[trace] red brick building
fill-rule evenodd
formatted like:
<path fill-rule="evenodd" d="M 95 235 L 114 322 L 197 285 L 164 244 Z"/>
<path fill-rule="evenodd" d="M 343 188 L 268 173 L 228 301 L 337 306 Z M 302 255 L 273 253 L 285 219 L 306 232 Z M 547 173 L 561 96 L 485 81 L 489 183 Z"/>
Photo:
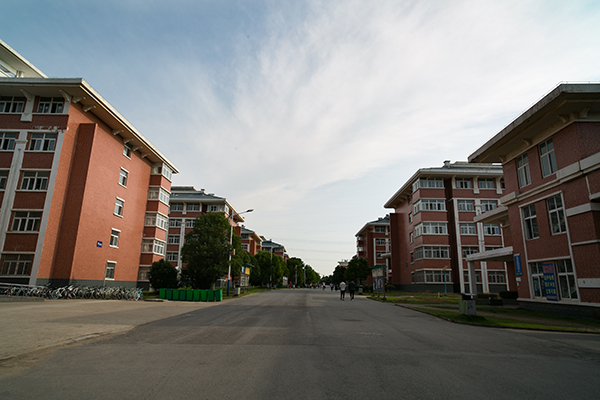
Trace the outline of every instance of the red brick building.
<path fill-rule="evenodd" d="M 249 253 L 252 255 L 256 255 L 258 251 L 262 251 L 262 238 L 255 232 L 246 228 L 242 225 L 241 227 L 236 227 L 236 232 L 240 235 L 242 242 L 242 247 L 244 251 Z"/>
<path fill-rule="evenodd" d="M 0 282 L 28 284 L 136 286 L 141 267 L 164 257 L 166 241 L 166 227 L 162 222 L 168 213 L 168 202 L 172 174 L 179 171 L 164 156 L 83 79 L 49 79 L 7 45 L 0 40 Z M 154 225 L 143 223 L 153 216 Z"/>
<path fill-rule="evenodd" d="M 467 255 L 503 247 L 503 237 L 499 226 L 494 223 L 474 223 L 473 218 L 484 211 L 496 208 L 503 193 L 502 169 L 499 165 L 485 164 L 471 164 L 464 162 L 451 163 L 447 160 L 442 168 L 421 168 L 386 202 L 385 207 L 395 210 L 390 214 L 391 260 L 392 279 L 390 283 L 403 290 L 424 291 L 443 291 L 470 292 L 466 259 Z M 505 262 L 483 262 L 477 264 L 477 284 L 483 292 L 497 292 L 506 289 Z"/>
<path fill-rule="evenodd" d="M 502 255 L 509 263 L 509 277 L 511 289 L 518 291 L 520 302 L 532 308 L 543 308 L 571 314 L 574 308 L 591 315 L 600 315 L 600 146 L 600 84 L 561 84 L 492 138 L 469 157 L 471 163 L 487 162 L 502 163 L 506 187 L 501 208 L 489 214 L 480 216 L 480 221 L 499 220 L 510 233 L 511 240 L 507 242 Z"/>
<path fill-rule="evenodd" d="M 202 214 L 206 213 L 215 212 L 222 213 L 235 228 L 238 235 L 240 228 L 236 225 L 244 221 L 243 217 L 238 215 L 229 202 L 224 198 L 216 196 L 211 193 L 206 193 L 204 189 L 198 190 L 190 186 L 174 186 L 171 190 L 171 196 L 170 209 L 168 223 L 168 231 L 166 260 L 179 269 L 182 267 L 181 262 L 181 247 L 183 246 L 185 235 L 193 229 L 195 219 Z M 233 218 L 229 217 L 233 214 Z"/>
<path fill-rule="evenodd" d="M 369 267 L 373 267 L 377 265 L 387 265 L 388 279 L 391 278 L 391 271 L 388 264 L 389 257 L 388 256 L 391 251 L 390 236 L 390 219 L 388 214 L 384 217 L 381 217 L 377 220 L 366 223 L 356 234 L 357 257 L 366 259 Z M 368 277 L 367 284 L 372 284 L 372 277 Z"/>

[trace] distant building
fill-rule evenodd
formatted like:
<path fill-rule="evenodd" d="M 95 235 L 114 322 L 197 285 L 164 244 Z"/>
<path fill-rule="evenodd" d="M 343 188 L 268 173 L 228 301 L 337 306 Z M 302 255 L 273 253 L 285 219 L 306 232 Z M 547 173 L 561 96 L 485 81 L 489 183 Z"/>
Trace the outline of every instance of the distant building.
<path fill-rule="evenodd" d="M 166 224 L 172 174 L 178 172 L 177 168 L 84 80 L 49 78 L 0 40 L 0 282 L 24 284 L 136 286 L 143 267 L 165 256 Z"/>
<path fill-rule="evenodd" d="M 390 232 L 390 219 L 388 214 L 384 217 L 381 217 L 374 221 L 366 223 L 356 234 L 357 256 L 366 259 L 369 267 L 385 265 L 386 269 L 385 273 L 386 281 L 391 278 L 391 270 L 388 264 L 389 256 L 391 251 Z M 368 277 L 367 284 L 372 284 L 372 277 Z"/>
<path fill-rule="evenodd" d="M 520 303 L 530 308 L 599 317 L 600 296 L 600 147 L 600 84 L 561 84 L 549 93 L 471 155 L 469 162 L 495 162 L 502 163 L 506 185 L 501 207 L 476 217 L 479 223 L 500 223 L 510 235 L 503 248 L 491 254 L 474 255 L 481 261 L 495 257 L 504 259 L 508 265 L 510 289 L 518 291 Z"/>
<path fill-rule="evenodd" d="M 424 291 L 444 291 L 444 280 L 449 291 L 469 293 L 471 289 L 466 259 L 468 255 L 502 247 L 503 243 L 502 231 L 497 223 L 475 223 L 472 219 L 483 212 L 497 208 L 503 192 L 502 168 L 498 165 L 445 161 L 443 167 L 425 168 L 419 170 L 389 199 L 385 206 L 394 210 L 390 215 L 392 284 L 403 290 Z M 476 280 L 481 292 L 496 292 L 507 289 L 505 262 L 477 262 Z"/>
<path fill-rule="evenodd" d="M 191 186 L 175 186 L 171 188 L 170 208 L 168 226 L 167 248 L 166 259 L 180 270 L 182 266 L 181 259 L 181 249 L 184 243 L 186 233 L 191 232 L 194 226 L 194 222 L 201 214 L 214 212 L 221 213 L 226 217 L 235 228 L 233 229 L 238 229 L 237 224 L 244 221 L 243 216 L 238 215 L 229 202 L 224 198 L 216 196 L 211 193 L 206 193 L 204 189 L 198 190 Z"/>
<path fill-rule="evenodd" d="M 256 253 L 262 249 L 262 240 L 260 236 L 253 231 L 246 228 L 242 225 L 241 227 L 236 227 L 237 232 L 241 237 L 242 243 L 242 247 L 244 251 L 252 255 L 256 255 Z"/>
<path fill-rule="evenodd" d="M 262 241 L 261 246 L 263 251 L 266 251 L 281 257 L 285 262 L 289 258 L 285 248 L 283 245 L 272 241 L 271 239 L 267 240 L 263 237 L 261 237 Z"/>

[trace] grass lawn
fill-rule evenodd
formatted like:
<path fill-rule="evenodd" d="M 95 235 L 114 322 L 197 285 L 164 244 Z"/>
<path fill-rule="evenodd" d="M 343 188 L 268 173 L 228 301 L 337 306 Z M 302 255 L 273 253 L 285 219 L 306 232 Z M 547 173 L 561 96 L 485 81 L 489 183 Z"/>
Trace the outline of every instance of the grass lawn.
<path fill-rule="evenodd" d="M 457 305 L 459 300 L 461 299 L 461 295 L 452 293 L 445 295 L 442 293 L 418 292 L 413 292 L 394 291 L 385 293 L 385 300 L 382 295 L 371 294 L 368 298 L 375 300 L 403 304 L 416 304 L 420 305 L 435 304 L 453 304 Z"/>

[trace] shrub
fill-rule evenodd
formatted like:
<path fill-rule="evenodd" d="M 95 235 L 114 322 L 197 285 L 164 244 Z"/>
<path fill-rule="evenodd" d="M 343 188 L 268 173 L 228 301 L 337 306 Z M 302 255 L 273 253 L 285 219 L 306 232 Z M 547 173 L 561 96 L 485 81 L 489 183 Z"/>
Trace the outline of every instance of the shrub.
<path fill-rule="evenodd" d="M 518 297 L 518 292 L 516 291 L 503 291 L 499 292 L 499 294 L 502 299 L 517 299 Z"/>
<path fill-rule="evenodd" d="M 385 291 L 388 292 L 395 291 L 396 289 L 395 285 L 389 284 L 385 286 Z"/>
<path fill-rule="evenodd" d="M 373 292 L 373 286 L 371 285 L 364 285 L 363 287 L 363 291 L 364 293 L 368 293 Z"/>

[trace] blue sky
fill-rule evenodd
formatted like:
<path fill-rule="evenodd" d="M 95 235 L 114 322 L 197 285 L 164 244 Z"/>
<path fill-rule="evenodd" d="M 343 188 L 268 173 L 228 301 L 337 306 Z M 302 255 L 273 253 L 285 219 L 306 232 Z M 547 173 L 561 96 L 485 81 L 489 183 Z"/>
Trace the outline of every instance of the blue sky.
<path fill-rule="evenodd" d="M 174 185 L 192 185 L 228 199 L 237 210 L 256 209 L 246 216 L 246 227 L 286 246 L 289 255 L 299 257 L 321 274 L 331 274 L 339 260 L 352 258 L 356 251 L 354 235 L 364 224 L 388 213 L 382 206 L 418 168 L 441 166 L 444 160 L 464 160 L 475 150 L 560 82 L 600 82 L 600 3 L 593 1 L 441 1 L 325 1 L 125 0 L 116 1 L 24 0 L 3 3 L 0 13 L 0 38 L 50 77 L 83 77 L 180 169 Z"/>

